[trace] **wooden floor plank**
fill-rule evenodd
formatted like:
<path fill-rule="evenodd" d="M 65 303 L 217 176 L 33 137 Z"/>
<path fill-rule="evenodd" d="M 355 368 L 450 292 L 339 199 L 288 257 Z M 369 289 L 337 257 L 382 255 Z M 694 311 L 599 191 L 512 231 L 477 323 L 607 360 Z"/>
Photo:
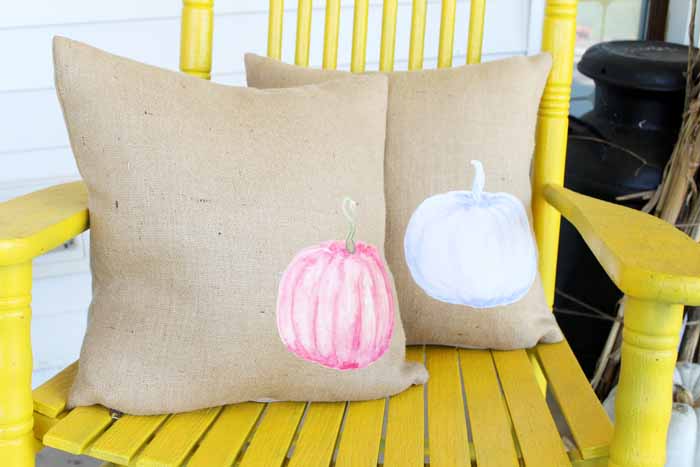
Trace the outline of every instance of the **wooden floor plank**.
<path fill-rule="evenodd" d="M 459 349 L 460 362 L 470 421 L 476 461 L 479 467 L 518 467 L 519 463 L 510 420 L 500 388 L 491 353 L 485 350 L 473 350 Z"/>
<path fill-rule="evenodd" d="M 301 467 L 330 465 L 335 447 L 346 406 L 344 402 L 336 403 L 311 403 L 308 410 L 291 458 L 288 467 Z"/>
<path fill-rule="evenodd" d="M 385 407 L 385 399 L 349 402 L 338 449 L 338 454 L 335 467 L 375 467 L 378 462 Z"/>
<path fill-rule="evenodd" d="M 306 404 L 299 402 L 275 402 L 268 405 L 261 422 L 254 434 L 249 447 L 243 456 L 240 467 L 256 467 L 260 466 L 273 467 L 281 466 L 285 460 L 288 451 L 304 411 Z"/>
<path fill-rule="evenodd" d="M 466 420 L 461 385 L 457 349 L 444 347 L 426 347 L 426 364 L 430 377 L 427 384 L 428 410 L 428 439 L 430 463 L 431 467 L 453 466 L 458 467 L 469 467 L 471 463 Z"/>
<path fill-rule="evenodd" d="M 47 446 L 55 448 L 73 454 L 83 454 L 90 443 L 100 435 L 112 422 L 112 418 L 108 409 L 100 406 L 91 406 L 87 407 L 78 407 L 70 412 L 47 432 L 43 439 L 43 443 Z"/>
<path fill-rule="evenodd" d="M 608 454 L 608 449 L 613 433 L 613 426 L 578 363 L 567 341 L 555 344 L 542 344 L 536 348 L 545 374 L 550 383 L 551 389 L 573 436 L 581 455 L 585 459 L 600 457 Z"/>
<path fill-rule="evenodd" d="M 38 387 L 33 391 L 34 409 L 35 411 L 52 418 L 56 417 L 65 410 L 69 391 L 72 385 L 78 369 L 78 363 L 77 361 L 72 364 Z"/>
<path fill-rule="evenodd" d="M 188 463 L 188 467 L 205 467 L 228 466 L 232 465 L 242 448 L 251 431 L 255 425 L 265 405 L 266 404 L 250 402 L 226 406 L 203 439 Z"/>
<path fill-rule="evenodd" d="M 384 467 L 423 467 L 425 462 L 425 451 L 424 390 L 423 384 L 409 388 L 401 393 L 391 397 L 389 402 L 386 441 L 384 456 Z M 420 347 L 408 347 L 406 353 L 407 360 L 424 363 L 424 349 Z"/>
<path fill-rule="evenodd" d="M 570 466 L 571 464 L 544 397 L 539 387 L 526 352 L 522 350 L 515 351 L 492 351 L 493 356 L 521 451 L 525 466 L 545 466 L 549 467 Z"/>
<path fill-rule="evenodd" d="M 153 434 L 163 423 L 168 415 L 146 416 L 135 416 L 125 415 L 118 420 L 92 444 L 87 454 L 91 457 L 121 465 L 127 465 L 131 463 L 135 455 L 149 440 Z"/>
<path fill-rule="evenodd" d="M 178 466 L 183 463 L 194 447 L 221 410 L 220 406 L 201 410 L 173 415 L 168 419 L 153 439 L 144 449 L 134 462 L 137 467 L 151 467 Z"/>

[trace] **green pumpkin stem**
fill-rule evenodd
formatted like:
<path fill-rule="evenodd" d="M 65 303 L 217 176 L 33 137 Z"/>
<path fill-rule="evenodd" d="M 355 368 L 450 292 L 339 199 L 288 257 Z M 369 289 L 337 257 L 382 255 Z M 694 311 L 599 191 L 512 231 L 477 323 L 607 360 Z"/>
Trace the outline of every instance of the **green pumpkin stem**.
<path fill-rule="evenodd" d="M 356 210 L 358 203 L 348 197 L 344 197 L 342 207 L 343 213 L 348 221 L 349 225 L 349 230 L 345 240 L 346 250 L 353 255 L 355 251 L 355 243 L 354 239 L 357 225 L 357 219 Z"/>

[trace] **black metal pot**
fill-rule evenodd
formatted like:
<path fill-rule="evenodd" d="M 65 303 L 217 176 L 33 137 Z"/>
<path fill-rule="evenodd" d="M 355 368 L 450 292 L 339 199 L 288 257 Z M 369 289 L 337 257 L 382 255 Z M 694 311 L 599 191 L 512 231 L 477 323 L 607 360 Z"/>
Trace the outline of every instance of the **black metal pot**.
<path fill-rule="evenodd" d="M 672 152 L 681 123 L 685 90 L 685 76 L 688 52 L 686 46 L 654 41 L 616 41 L 595 45 L 585 52 L 578 66 L 579 71 L 595 81 L 595 102 L 593 110 L 580 118 L 570 117 L 565 186 L 584 194 L 638 209 L 646 202 L 639 198 L 620 202 L 619 197 L 656 189 L 661 180 L 663 170 Z M 561 231 L 556 287 L 555 308 L 564 310 L 556 316 L 586 374 L 591 375 L 611 325 L 610 321 L 564 313 L 568 312 L 592 314 L 582 302 L 613 317 L 616 303 L 622 295 L 606 275 L 574 228 L 563 219 Z"/>

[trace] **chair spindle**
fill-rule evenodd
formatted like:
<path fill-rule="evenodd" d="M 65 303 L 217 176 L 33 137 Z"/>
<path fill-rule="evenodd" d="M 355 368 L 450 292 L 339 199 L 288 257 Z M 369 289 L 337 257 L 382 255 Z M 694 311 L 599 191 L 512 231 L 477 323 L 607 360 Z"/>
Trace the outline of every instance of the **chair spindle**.
<path fill-rule="evenodd" d="M 338 43 L 340 19 L 340 0 L 326 0 L 325 28 L 324 31 L 323 68 L 326 69 L 336 69 L 337 65 Z"/>
<path fill-rule="evenodd" d="M 485 16 L 485 8 L 486 0 L 471 0 L 468 38 L 467 61 L 468 64 L 476 64 L 481 62 Z"/>
<path fill-rule="evenodd" d="M 456 0 L 442 0 L 441 15 L 439 43 L 438 58 L 438 68 L 447 68 L 452 66 L 456 9 Z"/>
<path fill-rule="evenodd" d="M 295 56 L 295 64 L 299 66 L 308 66 L 309 62 L 310 39 L 311 33 L 312 11 L 312 0 L 298 0 L 297 19 L 296 41 Z"/>
<path fill-rule="evenodd" d="M 380 71 L 386 72 L 393 71 L 394 65 L 394 57 L 396 38 L 396 25 L 398 9 L 398 0 L 385 0 L 383 7 L 383 17 L 380 56 L 380 60 L 379 67 Z"/>
<path fill-rule="evenodd" d="M 269 9 L 270 7 L 268 30 L 268 42 L 267 55 L 280 61 L 282 52 L 284 0 L 270 0 Z"/>
<path fill-rule="evenodd" d="M 409 53 L 409 58 L 408 69 L 412 71 L 422 69 L 424 56 L 424 46 L 427 10 L 427 0 L 413 0 Z"/>
<path fill-rule="evenodd" d="M 368 20 L 369 0 L 355 0 L 352 43 L 351 72 L 364 72 L 366 60 L 366 48 L 367 36 Z"/>

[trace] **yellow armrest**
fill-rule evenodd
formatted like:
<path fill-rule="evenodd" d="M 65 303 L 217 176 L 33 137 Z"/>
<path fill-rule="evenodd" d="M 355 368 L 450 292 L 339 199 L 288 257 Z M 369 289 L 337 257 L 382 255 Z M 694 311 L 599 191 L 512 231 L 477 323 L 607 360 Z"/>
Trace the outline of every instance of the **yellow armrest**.
<path fill-rule="evenodd" d="M 640 299 L 673 304 L 700 305 L 700 245 L 670 224 L 648 214 L 579 194 L 559 186 L 549 185 L 545 187 L 545 198 L 574 225 L 616 286 L 627 295 Z"/>
<path fill-rule="evenodd" d="M 0 266 L 16 264 L 28 261 L 60 245 L 89 228 L 87 197 L 87 191 L 83 182 L 73 182 L 52 187 L 22 196 L 0 204 Z"/>

